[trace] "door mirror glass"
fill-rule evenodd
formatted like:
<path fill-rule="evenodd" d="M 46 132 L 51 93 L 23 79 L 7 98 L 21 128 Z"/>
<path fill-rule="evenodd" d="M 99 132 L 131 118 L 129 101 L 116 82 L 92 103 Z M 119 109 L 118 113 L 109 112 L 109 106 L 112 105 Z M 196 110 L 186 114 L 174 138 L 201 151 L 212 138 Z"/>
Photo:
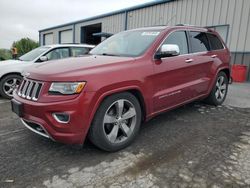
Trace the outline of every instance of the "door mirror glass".
<path fill-rule="evenodd" d="M 172 44 L 163 44 L 156 54 L 155 53 L 155 58 L 158 59 L 164 58 L 165 57 L 178 56 L 180 54 L 180 50 L 178 45 Z"/>
<path fill-rule="evenodd" d="M 42 56 L 39 58 L 41 62 L 48 61 L 48 58 L 46 56 Z"/>

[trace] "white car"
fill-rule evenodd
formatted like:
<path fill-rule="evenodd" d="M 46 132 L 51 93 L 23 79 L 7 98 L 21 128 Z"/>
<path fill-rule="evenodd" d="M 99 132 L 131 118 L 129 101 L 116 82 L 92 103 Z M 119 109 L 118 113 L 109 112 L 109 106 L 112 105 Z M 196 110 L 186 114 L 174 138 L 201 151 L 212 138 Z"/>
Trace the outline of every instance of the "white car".
<path fill-rule="evenodd" d="M 81 44 L 58 44 L 56 45 L 52 45 L 42 46 L 35 49 L 27 53 L 22 56 L 17 60 L 12 60 L 0 61 L 0 95 L 5 98 L 11 99 L 12 97 L 13 91 L 20 83 L 22 79 L 21 75 L 25 68 L 35 63 L 41 63 L 46 61 L 65 58 L 70 57 L 76 57 L 84 55 L 88 53 L 94 47 L 93 45 Z"/>

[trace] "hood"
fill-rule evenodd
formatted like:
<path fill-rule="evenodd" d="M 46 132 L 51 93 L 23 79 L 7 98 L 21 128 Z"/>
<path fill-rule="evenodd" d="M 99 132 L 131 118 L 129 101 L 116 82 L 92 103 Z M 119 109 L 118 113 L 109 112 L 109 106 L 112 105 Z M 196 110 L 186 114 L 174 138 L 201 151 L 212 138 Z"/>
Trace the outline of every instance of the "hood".
<path fill-rule="evenodd" d="M 7 60 L 3 61 L 0 61 L 0 77 L 3 74 L 14 72 L 17 72 L 21 73 L 23 70 L 24 69 L 29 66 L 33 64 L 33 62 L 22 61 L 18 60 Z"/>
<path fill-rule="evenodd" d="M 0 67 L 4 67 L 15 66 L 21 66 L 27 64 L 31 64 L 32 62 L 27 61 L 13 60 L 6 60 L 4 61 L 0 61 Z"/>
<path fill-rule="evenodd" d="M 14 65 L 22 63 L 25 63 L 23 61 L 17 60 L 3 60 L 5 61 L 0 61 L 0 66 L 3 66 Z"/>
<path fill-rule="evenodd" d="M 91 55 L 87 56 L 74 58 L 69 58 L 60 60 L 52 61 L 36 65 L 33 65 L 26 70 L 29 74 L 29 78 L 37 80 L 46 81 L 81 81 L 89 75 L 97 74 L 101 71 L 108 71 L 121 68 L 124 66 L 125 62 L 129 62 L 134 61 L 134 58 L 128 57 L 103 56 L 99 55 Z"/>

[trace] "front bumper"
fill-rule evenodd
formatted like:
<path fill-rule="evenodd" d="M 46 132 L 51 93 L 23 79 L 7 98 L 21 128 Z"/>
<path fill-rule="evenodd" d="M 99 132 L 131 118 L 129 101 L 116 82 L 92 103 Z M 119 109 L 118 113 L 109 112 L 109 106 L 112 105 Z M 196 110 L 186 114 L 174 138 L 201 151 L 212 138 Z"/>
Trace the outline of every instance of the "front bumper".
<path fill-rule="evenodd" d="M 90 102 L 92 97 L 94 96 L 94 92 L 87 92 L 73 99 L 59 102 L 41 103 L 24 99 L 20 97 L 14 92 L 14 100 L 22 104 L 22 113 L 21 120 L 24 125 L 29 129 L 34 132 L 40 135 L 62 143 L 69 144 L 83 144 L 89 128 L 90 124 L 90 118 L 91 106 Z M 53 117 L 52 113 L 66 113 L 70 115 L 70 121 L 67 123 L 60 123 Z"/>
<path fill-rule="evenodd" d="M 49 134 L 43 126 L 38 124 L 37 123 L 26 120 L 25 120 L 21 118 L 21 122 L 22 122 L 24 126 L 33 132 L 42 136 L 46 138 L 51 138 L 53 140 L 50 136 Z"/>

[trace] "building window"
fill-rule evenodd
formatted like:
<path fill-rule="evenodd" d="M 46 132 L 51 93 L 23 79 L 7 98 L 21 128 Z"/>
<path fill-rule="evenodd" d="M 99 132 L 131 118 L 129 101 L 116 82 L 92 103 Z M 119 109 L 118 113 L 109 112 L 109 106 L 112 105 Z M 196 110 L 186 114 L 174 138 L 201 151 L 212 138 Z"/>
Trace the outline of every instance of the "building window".
<path fill-rule="evenodd" d="M 219 25 L 215 26 L 212 26 L 206 27 L 212 29 L 219 33 L 219 34 L 225 43 L 227 43 L 228 36 L 229 30 L 229 25 Z"/>

